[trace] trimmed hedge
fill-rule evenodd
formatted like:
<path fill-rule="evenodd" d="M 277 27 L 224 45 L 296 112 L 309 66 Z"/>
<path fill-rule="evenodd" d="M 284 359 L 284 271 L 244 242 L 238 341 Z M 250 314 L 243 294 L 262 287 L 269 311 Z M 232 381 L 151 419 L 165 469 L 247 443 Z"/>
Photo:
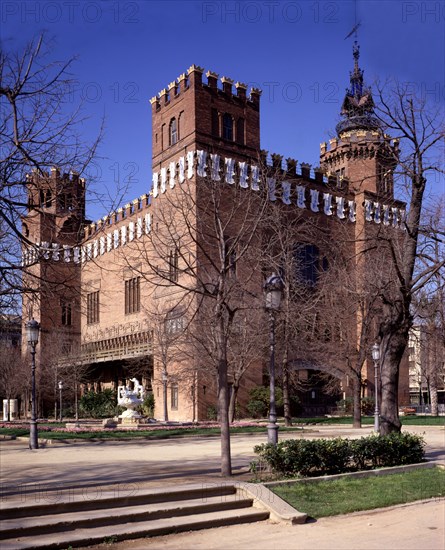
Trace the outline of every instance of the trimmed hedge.
<path fill-rule="evenodd" d="M 406 433 L 393 433 L 385 436 L 373 435 L 354 440 L 340 438 L 311 440 L 302 439 L 282 440 L 275 446 L 271 444 L 263 444 L 254 447 L 255 453 L 259 455 L 260 461 L 266 464 L 273 472 L 286 476 L 306 476 L 335 474 L 352 471 L 417 463 L 424 461 L 424 439 L 418 435 Z"/>

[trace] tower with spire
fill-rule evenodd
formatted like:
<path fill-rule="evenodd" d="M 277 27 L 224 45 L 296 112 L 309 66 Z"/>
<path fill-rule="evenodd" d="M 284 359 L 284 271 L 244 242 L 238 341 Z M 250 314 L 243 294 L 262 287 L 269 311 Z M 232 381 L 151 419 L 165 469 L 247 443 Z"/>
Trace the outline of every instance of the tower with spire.
<path fill-rule="evenodd" d="M 393 171 L 395 167 L 397 155 L 397 142 L 384 133 L 382 124 L 375 112 L 375 106 L 371 89 L 364 83 L 364 72 L 359 65 L 360 49 L 356 39 L 353 46 L 354 69 L 350 72 L 350 84 L 346 91 L 341 110 L 341 120 L 336 126 L 336 136 L 330 140 L 329 146 L 325 143 L 321 143 L 320 160 L 321 166 L 328 175 L 335 176 L 340 187 L 349 187 L 349 191 L 358 194 L 369 192 L 381 198 L 388 199 L 393 199 Z"/>

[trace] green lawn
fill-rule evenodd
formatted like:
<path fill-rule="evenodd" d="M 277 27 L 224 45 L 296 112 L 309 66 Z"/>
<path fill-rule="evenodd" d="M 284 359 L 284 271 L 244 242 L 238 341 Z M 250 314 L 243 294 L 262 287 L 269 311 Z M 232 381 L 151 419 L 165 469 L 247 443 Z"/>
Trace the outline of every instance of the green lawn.
<path fill-rule="evenodd" d="M 119 430 L 84 431 L 85 432 L 66 431 L 62 432 L 52 431 L 38 430 L 38 435 L 40 439 L 62 440 L 85 439 L 129 439 L 136 438 L 159 439 L 167 439 L 172 437 L 191 436 L 204 436 L 213 435 L 217 436 L 221 433 L 219 428 L 192 428 L 164 429 L 160 428 L 155 430 L 133 430 L 129 431 Z M 231 427 L 231 434 L 256 433 L 266 433 L 266 426 L 246 426 L 242 427 Z M 18 437 L 29 436 L 29 430 L 24 428 L 17 428 L 0 428 L 0 435 L 5 435 Z M 295 426 L 290 428 L 280 428 L 280 432 L 302 431 L 300 427 Z"/>
<path fill-rule="evenodd" d="M 316 417 L 312 418 L 293 418 L 293 422 L 295 425 L 316 424 L 348 424 L 352 425 L 353 421 L 352 417 L 333 417 L 329 418 L 323 417 Z M 445 426 L 445 416 L 431 417 L 433 416 L 401 416 L 400 419 L 403 425 L 434 425 Z M 374 425 L 374 417 L 367 416 L 369 417 L 362 417 L 362 425 Z"/>
<path fill-rule="evenodd" d="M 400 474 L 395 474 L 363 478 L 343 478 L 335 481 L 301 482 L 290 485 L 272 486 L 271 490 L 301 512 L 306 513 L 311 517 L 318 518 L 395 505 L 424 499 L 445 497 L 445 470 L 437 468 L 430 469 L 420 469 Z"/>
<path fill-rule="evenodd" d="M 39 438 L 57 440 L 88 439 L 128 439 L 133 438 L 166 439 L 173 437 L 186 436 L 192 435 L 197 436 L 220 435 L 219 428 L 196 427 L 178 428 L 171 427 L 167 429 L 159 428 L 155 430 L 111 430 L 85 431 L 81 432 L 69 431 L 60 432 L 54 431 L 46 431 L 43 427 L 49 424 L 39 425 Z M 280 424 L 280 433 L 299 430 L 306 427 L 310 430 L 311 426 L 319 424 L 329 425 L 334 424 L 352 425 L 352 417 L 340 417 L 334 418 L 318 417 L 316 418 L 294 418 L 292 427 L 286 428 Z M 423 417 L 409 416 L 401 417 L 402 425 L 445 425 L 445 417 Z M 12 426 L 0 428 L 0 435 L 13 436 L 17 437 L 29 435 L 29 428 Z M 256 433 L 266 432 L 266 425 L 259 426 L 235 426 L 231 428 L 231 434 Z M 372 425 L 374 421 L 373 417 L 364 417 L 362 421 L 363 425 Z M 65 425 L 58 423 L 51 423 L 52 430 Z"/>

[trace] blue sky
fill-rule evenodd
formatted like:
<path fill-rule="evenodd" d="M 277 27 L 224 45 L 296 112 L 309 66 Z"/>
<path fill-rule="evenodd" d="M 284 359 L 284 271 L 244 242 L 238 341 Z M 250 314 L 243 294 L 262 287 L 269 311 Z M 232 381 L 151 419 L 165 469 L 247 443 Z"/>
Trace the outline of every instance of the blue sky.
<path fill-rule="evenodd" d="M 54 38 L 54 58 L 61 60 L 77 55 L 73 70 L 78 85 L 73 95 L 74 102 L 84 99 L 84 109 L 91 119 L 84 125 L 85 139 L 92 138 L 104 114 L 106 127 L 97 162 L 98 185 L 113 196 L 117 178 L 128 184 L 122 203 L 148 191 L 151 179 L 151 111 L 149 99 L 181 74 L 193 63 L 228 77 L 262 88 L 261 111 L 261 148 L 317 165 L 320 142 L 329 138 L 334 130 L 352 64 L 352 38 L 344 39 L 353 27 L 356 20 L 361 22 L 359 37 L 361 52 L 360 62 L 367 82 L 395 76 L 401 81 L 410 82 L 433 102 L 445 102 L 445 3 L 434 1 L 319 1 L 313 0 L 281 1 L 142 1 L 102 1 L 96 0 L 30 1 L 4 0 L 0 8 L 2 48 L 15 49 L 44 29 Z M 87 213 L 94 219 L 104 214 L 107 207 L 92 203 Z"/>

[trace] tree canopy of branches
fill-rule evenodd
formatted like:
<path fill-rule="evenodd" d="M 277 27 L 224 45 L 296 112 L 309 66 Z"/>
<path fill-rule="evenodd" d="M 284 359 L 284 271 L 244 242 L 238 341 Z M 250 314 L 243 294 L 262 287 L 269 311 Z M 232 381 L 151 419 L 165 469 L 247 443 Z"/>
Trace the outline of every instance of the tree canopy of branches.
<path fill-rule="evenodd" d="M 156 222 L 147 245 L 136 253 L 141 261 L 141 274 L 156 290 L 156 297 L 161 297 L 174 308 L 187 308 L 190 321 L 194 321 L 212 336 L 207 343 L 214 347 L 211 351 L 217 374 L 217 389 L 221 430 L 221 472 L 223 476 L 231 475 L 228 374 L 229 370 L 229 338 L 239 314 L 252 306 L 260 277 L 259 256 L 253 252 L 258 239 L 257 231 L 266 203 L 264 194 L 224 184 L 217 184 L 208 177 L 200 177 L 191 179 L 171 189 L 153 201 L 153 218 Z"/>
<path fill-rule="evenodd" d="M 73 87 L 73 80 L 70 72 L 74 58 L 61 62 L 53 60 L 50 41 L 45 35 L 41 35 L 27 44 L 21 52 L 0 51 L 0 98 L 2 113 L 0 126 L 0 306 L 9 307 L 13 304 L 14 299 L 23 289 L 24 283 L 21 277 L 20 257 L 22 244 L 31 244 L 21 230 L 21 218 L 26 211 L 28 202 L 27 185 L 33 185 L 26 177 L 32 172 L 37 176 L 45 177 L 52 167 L 58 167 L 63 174 L 72 171 L 82 175 L 96 152 L 101 132 L 92 144 L 86 144 L 81 134 L 83 118 L 80 105 L 70 112 L 68 99 Z"/>
<path fill-rule="evenodd" d="M 444 174 L 444 141 L 445 133 L 443 106 L 429 106 L 425 100 L 414 97 L 409 87 L 396 83 L 391 90 L 379 86 L 376 112 L 385 130 L 400 141 L 395 178 L 405 192 L 407 207 L 407 216 L 403 222 L 404 232 L 402 236 L 394 237 L 382 231 L 377 237 L 377 245 L 388 260 L 386 283 L 379 289 L 383 309 L 379 330 L 382 354 L 381 365 L 382 398 L 381 411 L 381 434 L 400 430 L 401 426 L 398 414 L 398 380 L 400 363 L 408 343 L 408 335 L 413 322 L 412 304 L 414 297 L 444 266 L 444 258 L 430 255 L 432 243 L 440 241 L 443 248 L 444 228 L 434 228 L 423 225 L 427 195 L 427 184 L 439 174 Z"/>

